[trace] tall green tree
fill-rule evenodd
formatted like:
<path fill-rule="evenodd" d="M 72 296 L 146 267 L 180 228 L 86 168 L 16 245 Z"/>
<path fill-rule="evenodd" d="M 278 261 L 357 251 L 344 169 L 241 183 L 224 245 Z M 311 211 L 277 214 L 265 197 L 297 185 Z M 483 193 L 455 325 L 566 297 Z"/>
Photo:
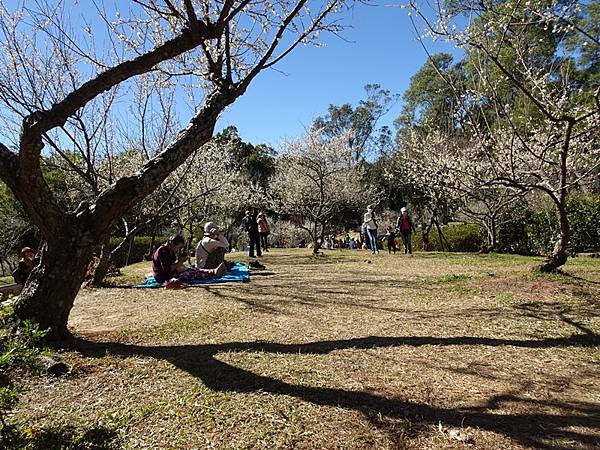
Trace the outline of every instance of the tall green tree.
<path fill-rule="evenodd" d="M 457 98 L 457 94 L 462 86 L 462 79 L 461 68 L 459 64 L 455 64 L 452 55 L 444 53 L 440 53 L 431 56 L 421 68 L 411 77 L 409 86 L 402 96 L 404 103 L 400 114 L 394 121 L 397 131 L 397 139 L 400 140 L 408 132 L 412 132 L 416 129 L 426 133 L 431 130 L 438 130 L 453 134 L 459 126 L 458 122 L 461 106 Z"/>
<path fill-rule="evenodd" d="M 340 106 L 330 105 L 327 114 L 314 120 L 312 130 L 319 130 L 325 140 L 333 140 L 343 135 L 347 136 L 349 146 L 352 151 L 353 157 L 356 162 L 365 160 L 368 156 L 383 150 L 390 144 L 389 137 L 389 128 L 385 127 L 378 129 L 377 125 L 382 116 L 386 114 L 395 101 L 397 96 L 377 84 L 369 84 L 365 86 L 366 98 L 359 101 L 357 107 L 347 103 Z"/>
<path fill-rule="evenodd" d="M 239 135 L 237 128 L 234 126 L 228 126 L 220 132 L 216 134 L 213 140 L 216 144 L 227 145 L 237 169 L 248 178 L 251 182 L 256 183 L 262 187 L 266 187 L 269 179 L 273 174 L 275 166 L 275 150 L 265 144 L 254 145 L 243 141 Z"/>

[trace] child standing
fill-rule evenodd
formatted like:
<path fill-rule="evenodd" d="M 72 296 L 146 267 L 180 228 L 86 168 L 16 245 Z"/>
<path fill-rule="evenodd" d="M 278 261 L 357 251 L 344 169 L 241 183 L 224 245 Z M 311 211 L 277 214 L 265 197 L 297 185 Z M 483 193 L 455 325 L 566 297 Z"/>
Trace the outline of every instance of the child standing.
<path fill-rule="evenodd" d="M 396 235 L 393 228 L 389 227 L 386 234 L 385 234 L 384 238 L 387 242 L 388 253 L 391 254 L 393 250 L 394 255 L 396 252 Z"/>

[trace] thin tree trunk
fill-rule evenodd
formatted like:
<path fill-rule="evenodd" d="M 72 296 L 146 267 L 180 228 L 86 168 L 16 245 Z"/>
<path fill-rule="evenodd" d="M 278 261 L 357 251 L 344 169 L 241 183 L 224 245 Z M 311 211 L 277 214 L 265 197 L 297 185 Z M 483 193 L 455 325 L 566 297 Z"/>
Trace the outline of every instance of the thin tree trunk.
<path fill-rule="evenodd" d="M 491 231 L 491 233 L 490 238 L 491 238 L 489 251 L 493 253 L 496 249 L 497 245 L 497 225 L 496 216 L 492 215 L 490 219 Z"/>
<path fill-rule="evenodd" d="M 559 219 L 560 233 L 559 238 L 555 245 L 552 255 L 537 268 L 542 272 L 547 273 L 556 271 L 561 266 L 565 264 L 567 260 L 567 254 L 570 237 L 570 230 L 566 208 L 564 204 L 559 204 L 557 209 L 558 221 Z"/>
<path fill-rule="evenodd" d="M 538 269 L 542 272 L 553 272 L 566 263 L 567 259 L 567 252 L 570 239 L 570 229 L 566 207 L 567 195 L 567 160 L 571 135 L 575 123 L 574 120 L 568 120 L 561 152 L 560 167 L 560 186 L 558 198 L 555 201 L 560 230 L 559 238 L 555 245 L 553 253 Z"/>
<path fill-rule="evenodd" d="M 435 216 L 433 214 L 428 224 L 424 227 L 421 228 L 423 229 L 422 236 L 422 247 L 423 251 L 429 251 L 429 234 L 434 224 L 434 220 Z"/>
<path fill-rule="evenodd" d="M 100 259 L 97 266 L 94 271 L 93 277 L 91 283 L 92 286 L 97 287 L 101 286 L 108 271 L 112 255 L 113 254 L 110 250 L 110 237 L 107 237 L 104 241 L 101 247 Z"/>
<path fill-rule="evenodd" d="M 132 248 L 134 241 L 134 236 L 129 242 L 127 253 L 125 262 L 125 266 L 129 265 L 130 256 Z"/>
<path fill-rule="evenodd" d="M 316 221 L 313 228 L 311 231 L 311 235 L 313 242 L 313 255 L 318 255 L 320 247 L 318 232 L 318 226 Z"/>
<path fill-rule="evenodd" d="M 438 232 L 438 235 L 440 239 L 440 244 L 442 248 L 442 251 L 449 251 L 449 244 L 442 231 L 439 223 L 436 216 L 435 219 L 435 225 Z"/>
<path fill-rule="evenodd" d="M 155 248 L 155 244 L 156 232 L 154 228 L 153 227 L 152 233 L 151 240 L 148 252 L 149 257 L 148 260 L 151 260 L 154 253 Z"/>

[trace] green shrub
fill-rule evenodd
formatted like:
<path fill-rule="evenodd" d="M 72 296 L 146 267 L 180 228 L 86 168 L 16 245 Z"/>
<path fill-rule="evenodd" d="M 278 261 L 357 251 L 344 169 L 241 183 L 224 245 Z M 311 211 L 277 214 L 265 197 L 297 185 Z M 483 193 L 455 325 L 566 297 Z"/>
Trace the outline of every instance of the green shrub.
<path fill-rule="evenodd" d="M 557 217 L 553 208 L 545 208 L 528 214 L 526 223 L 527 229 L 527 236 L 529 243 L 529 253 L 539 255 L 547 254 L 551 252 L 558 237 L 559 230 Z"/>
<path fill-rule="evenodd" d="M 497 229 L 497 238 L 496 251 L 502 253 L 511 253 L 515 254 L 528 255 L 532 254 L 531 244 L 528 235 L 528 218 L 529 212 L 515 215 L 512 209 L 510 213 L 506 213 L 499 218 L 499 225 Z"/>
<path fill-rule="evenodd" d="M 551 253 L 559 234 L 559 225 L 555 209 L 551 205 L 534 211 L 527 209 L 520 211 L 513 209 L 502 217 L 497 238 L 498 244 L 497 248 L 499 252 L 542 255 Z M 567 200 L 567 211 L 570 227 L 571 236 L 570 247 L 573 252 L 595 251 L 600 250 L 600 195 L 574 195 Z"/>
<path fill-rule="evenodd" d="M 448 243 L 448 250 L 454 252 L 479 252 L 485 243 L 485 232 L 479 225 L 466 223 L 455 223 L 441 226 L 442 231 Z M 434 226 L 429 234 L 429 251 L 443 251 L 438 232 Z M 413 250 L 417 250 L 422 248 L 422 229 L 412 235 L 412 242 Z"/>
<path fill-rule="evenodd" d="M 41 350 L 36 346 L 38 342 L 47 332 L 40 331 L 37 326 L 28 322 L 24 322 L 19 334 L 15 335 L 11 330 L 14 319 L 14 311 L 12 307 L 0 305 L 0 424 L 4 431 L 6 414 L 13 407 L 17 400 L 20 387 L 18 381 L 22 374 L 28 372 L 36 372 L 38 368 L 36 362 Z"/>
<path fill-rule="evenodd" d="M 567 206 L 571 233 L 571 245 L 574 252 L 578 252 L 595 251 L 600 250 L 600 195 L 589 195 L 587 196 L 573 196 L 569 198 Z"/>

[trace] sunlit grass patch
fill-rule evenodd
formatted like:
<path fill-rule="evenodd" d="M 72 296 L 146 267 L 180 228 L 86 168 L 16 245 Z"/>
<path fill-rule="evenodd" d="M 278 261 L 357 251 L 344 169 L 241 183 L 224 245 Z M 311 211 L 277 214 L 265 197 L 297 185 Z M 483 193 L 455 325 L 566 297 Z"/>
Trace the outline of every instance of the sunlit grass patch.
<path fill-rule="evenodd" d="M 595 283 L 600 264 L 567 264 L 566 269 L 580 278 L 530 275 L 539 258 L 457 254 L 373 255 L 363 251 L 332 250 L 314 259 L 308 249 L 273 249 L 261 258 L 268 270 L 251 274 L 251 282 L 215 285 L 178 291 L 103 288 L 82 291 L 73 308 L 70 325 L 79 339 L 76 347 L 61 354 L 74 369 L 69 377 L 52 381 L 33 381 L 14 417 L 49 428 L 68 421 L 92 427 L 97 423 L 113 427 L 125 448 L 463 448 L 467 445 L 451 438 L 451 429 L 470 434 L 469 448 L 581 448 L 600 439 L 600 427 L 594 417 L 600 401 L 594 393 L 600 390 L 599 348 L 600 316 L 595 298 L 600 296 L 600 285 Z M 126 276 L 143 276 L 149 262 L 123 269 Z M 530 423 L 545 423 L 532 431 Z"/>

